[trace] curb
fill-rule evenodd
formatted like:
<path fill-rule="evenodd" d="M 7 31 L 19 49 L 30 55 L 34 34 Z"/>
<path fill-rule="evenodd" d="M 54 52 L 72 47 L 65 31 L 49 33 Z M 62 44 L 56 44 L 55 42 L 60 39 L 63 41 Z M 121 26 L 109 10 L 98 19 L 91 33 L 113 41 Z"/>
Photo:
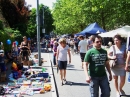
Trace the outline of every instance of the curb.
<path fill-rule="evenodd" d="M 48 53 L 48 57 L 49 61 L 48 59 L 50 65 L 48 66 L 51 66 L 50 71 L 51 81 L 52 87 L 52 91 L 51 89 L 52 93 L 52 97 L 59 97 L 59 95 L 56 82 L 55 78 L 52 64 L 49 54 Z"/>

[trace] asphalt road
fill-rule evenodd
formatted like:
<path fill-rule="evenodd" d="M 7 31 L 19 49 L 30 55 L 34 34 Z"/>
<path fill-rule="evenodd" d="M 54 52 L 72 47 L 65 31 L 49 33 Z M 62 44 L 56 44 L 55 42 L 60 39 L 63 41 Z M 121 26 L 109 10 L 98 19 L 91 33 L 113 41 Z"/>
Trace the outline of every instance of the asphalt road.
<path fill-rule="evenodd" d="M 72 54 L 72 60 L 71 64 L 68 64 L 67 69 L 67 74 L 66 78 L 67 80 L 67 84 L 66 84 L 62 86 L 61 87 L 60 80 L 60 75 L 61 74 L 57 73 L 57 71 L 56 67 L 53 67 L 55 77 L 56 81 L 56 83 L 58 90 L 58 94 L 59 96 L 57 97 L 90 97 L 89 86 L 85 81 L 85 74 L 82 68 L 81 67 L 81 62 L 80 58 L 78 54 L 77 54 L 73 56 Z M 127 72 L 126 81 L 124 88 L 123 88 L 126 94 L 129 95 L 130 95 L 130 84 L 128 83 L 127 82 L 128 74 Z M 116 93 L 113 82 L 111 81 L 110 80 L 111 96 L 109 97 L 116 97 Z M 52 55 L 54 54 L 50 53 L 50 58 L 52 61 Z M 126 97 L 128 96 L 124 96 L 122 97 Z"/>

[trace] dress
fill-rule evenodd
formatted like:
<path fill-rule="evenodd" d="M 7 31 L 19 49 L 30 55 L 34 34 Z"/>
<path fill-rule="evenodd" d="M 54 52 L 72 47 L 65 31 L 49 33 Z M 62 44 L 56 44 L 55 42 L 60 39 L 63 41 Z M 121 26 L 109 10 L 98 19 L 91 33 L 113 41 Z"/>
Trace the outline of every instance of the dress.
<path fill-rule="evenodd" d="M 120 49 L 114 49 L 116 50 L 115 54 L 116 52 L 117 61 L 117 65 L 115 67 L 111 68 L 112 74 L 112 75 L 117 76 L 125 76 L 126 74 L 125 67 L 125 63 L 124 54 L 126 49 L 125 45 L 122 45 Z M 113 47 L 111 46 L 109 50 L 110 53 L 113 52 Z M 112 56 L 112 55 L 111 54 L 111 56 Z"/>

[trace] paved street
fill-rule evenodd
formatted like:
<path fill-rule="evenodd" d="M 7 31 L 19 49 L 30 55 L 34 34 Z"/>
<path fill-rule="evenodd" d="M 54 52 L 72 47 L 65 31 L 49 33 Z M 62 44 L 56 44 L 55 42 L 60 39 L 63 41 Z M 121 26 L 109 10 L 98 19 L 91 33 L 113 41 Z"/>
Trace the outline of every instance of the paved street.
<path fill-rule="evenodd" d="M 85 81 L 85 75 L 83 69 L 81 69 L 81 64 L 79 55 L 74 55 L 73 57 L 72 55 L 72 60 L 71 64 L 68 65 L 67 70 L 67 75 L 66 80 L 67 78 L 67 84 L 63 85 L 62 87 L 60 83 L 60 79 L 59 72 L 57 75 L 57 71 L 56 67 L 53 67 L 55 77 L 58 90 L 58 96 L 56 97 L 90 97 L 89 88 L 88 84 Z M 116 97 L 116 93 L 115 91 L 113 82 L 111 80 L 110 84 L 111 90 L 111 97 Z M 127 83 L 127 82 L 127 80 L 125 85 L 124 88 L 124 90 L 128 96 L 128 93 L 130 96 L 130 84 Z M 50 53 L 50 57 L 52 61 L 52 53 Z M 127 78 L 126 76 L 126 81 L 127 79 Z"/>

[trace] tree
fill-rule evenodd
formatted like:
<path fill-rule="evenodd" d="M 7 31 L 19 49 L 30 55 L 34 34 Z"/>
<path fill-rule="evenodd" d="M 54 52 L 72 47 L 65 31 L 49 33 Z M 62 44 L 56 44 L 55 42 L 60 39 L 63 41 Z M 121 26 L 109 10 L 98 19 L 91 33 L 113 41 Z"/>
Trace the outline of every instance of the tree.
<path fill-rule="evenodd" d="M 52 30 L 53 32 L 54 26 L 51 24 L 53 24 L 53 20 L 51 12 L 49 8 L 50 7 L 44 6 L 42 3 L 39 7 L 39 11 L 40 21 L 40 32 L 42 36 L 42 29 L 45 28 L 46 34 L 49 34 Z M 32 37 L 36 35 L 37 33 L 36 34 L 37 30 L 37 26 L 36 23 L 37 25 L 36 20 L 36 9 L 34 8 L 31 10 L 30 17 L 27 27 L 27 32 L 30 37 Z M 43 7 L 44 9 L 44 27 L 43 24 Z"/>
<path fill-rule="evenodd" d="M 125 25 L 126 25 L 130 24 L 129 18 L 130 12 L 128 9 L 129 9 L 130 5 L 130 1 L 128 0 L 123 0 L 125 1 L 119 0 L 111 0 L 113 1 L 107 0 L 57 0 L 57 1 L 54 5 L 53 13 L 54 23 L 55 28 L 56 32 L 61 33 L 59 34 L 68 33 L 76 33 L 81 31 L 87 26 L 91 23 L 96 22 L 104 29 L 107 30 L 113 29 L 120 26 Z"/>
<path fill-rule="evenodd" d="M 26 5 L 25 0 L 2 0 L 0 1 L 1 3 L 1 7 L 3 14 L 3 15 L 8 22 L 10 27 L 13 28 L 17 29 L 24 35 L 26 34 L 26 30 L 27 30 L 26 24 L 27 24 L 30 11 L 29 12 L 29 7 Z"/>

